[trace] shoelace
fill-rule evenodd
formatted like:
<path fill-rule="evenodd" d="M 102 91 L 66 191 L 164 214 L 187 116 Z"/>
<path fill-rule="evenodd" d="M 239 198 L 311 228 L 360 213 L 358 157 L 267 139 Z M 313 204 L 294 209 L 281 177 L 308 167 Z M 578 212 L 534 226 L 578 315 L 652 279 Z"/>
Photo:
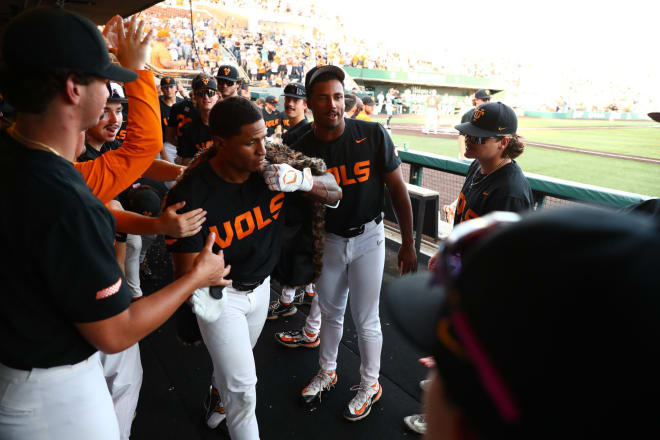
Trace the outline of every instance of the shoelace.
<path fill-rule="evenodd" d="M 319 402 L 321 402 L 322 392 L 330 389 L 329 388 L 332 383 L 332 377 L 326 373 L 320 370 L 317 374 L 312 381 L 312 385 L 316 385 L 314 386 L 318 389 L 321 384 L 318 394 Z M 326 381 L 326 377 L 329 381 L 327 385 L 322 385 Z"/>
<path fill-rule="evenodd" d="M 356 407 L 360 408 L 365 401 L 369 398 L 369 392 L 370 386 L 362 383 L 351 387 L 350 391 L 357 391 L 356 396 L 351 400 L 351 404 L 352 404 Z M 354 402 L 362 402 L 356 405 Z"/>

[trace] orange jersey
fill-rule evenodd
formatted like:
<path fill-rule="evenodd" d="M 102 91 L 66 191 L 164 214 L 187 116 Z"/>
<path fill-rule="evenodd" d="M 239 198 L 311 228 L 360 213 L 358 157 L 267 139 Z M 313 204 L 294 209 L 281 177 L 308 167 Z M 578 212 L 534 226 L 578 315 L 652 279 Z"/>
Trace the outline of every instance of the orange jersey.
<path fill-rule="evenodd" d="M 163 144 L 158 96 L 152 71 L 142 70 L 138 72 L 138 79 L 131 82 L 125 83 L 125 93 L 129 101 L 129 107 L 126 139 L 120 148 L 108 152 L 93 161 L 81 162 L 74 162 L 74 166 L 81 174 L 95 196 L 106 204 L 140 177 L 149 167 L 162 148 Z"/>

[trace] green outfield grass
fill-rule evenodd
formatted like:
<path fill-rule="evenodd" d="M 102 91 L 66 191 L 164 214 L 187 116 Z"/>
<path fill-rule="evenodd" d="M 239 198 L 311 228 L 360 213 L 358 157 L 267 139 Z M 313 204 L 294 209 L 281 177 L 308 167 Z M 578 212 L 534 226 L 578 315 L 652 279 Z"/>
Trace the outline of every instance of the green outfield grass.
<path fill-rule="evenodd" d="M 660 165 L 644 163 L 629 160 L 608 158 L 568 152 L 556 151 L 530 146 L 517 161 L 524 171 L 562 179 L 647 195 L 660 197 Z M 403 142 L 408 142 L 409 148 L 453 157 L 457 157 L 457 142 L 453 139 L 437 139 L 421 136 L 415 136 L 392 134 L 396 145 L 402 146 Z"/>
<path fill-rule="evenodd" d="M 584 130 L 545 130 L 523 129 L 518 132 L 526 141 L 546 143 L 573 147 L 605 152 L 655 158 L 660 159 L 660 129 L 650 128 L 633 128 L 629 129 L 622 128 L 618 129 L 606 129 L 600 130 L 596 129 Z"/>
<path fill-rule="evenodd" d="M 610 127 L 633 126 L 645 127 L 652 126 L 660 127 L 660 124 L 653 121 L 617 121 L 558 119 L 521 117 L 519 120 L 519 128 L 540 128 L 583 127 Z M 395 115 L 390 123 L 400 125 L 425 125 L 425 118 L 423 115 Z M 439 122 L 439 126 L 448 126 L 452 127 L 460 122 L 460 116 L 441 116 Z M 385 124 L 387 117 L 380 115 L 372 119 Z"/>

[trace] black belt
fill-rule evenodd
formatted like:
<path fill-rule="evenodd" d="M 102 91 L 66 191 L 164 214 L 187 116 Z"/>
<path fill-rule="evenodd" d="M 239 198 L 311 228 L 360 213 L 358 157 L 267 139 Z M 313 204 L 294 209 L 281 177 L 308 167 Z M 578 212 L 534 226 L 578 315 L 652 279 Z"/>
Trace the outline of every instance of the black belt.
<path fill-rule="evenodd" d="M 365 229 L 365 225 L 371 222 L 371 221 L 375 221 L 376 224 L 380 224 L 382 220 L 382 214 L 380 214 L 374 218 L 366 223 L 354 228 L 350 228 L 342 232 L 332 232 L 344 238 L 352 238 L 361 235 Z"/>
<path fill-rule="evenodd" d="M 265 280 L 259 280 L 261 281 L 249 282 L 232 281 L 232 285 L 233 289 L 240 291 L 250 291 L 254 290 L 261 285 L 264 281 Z"/>

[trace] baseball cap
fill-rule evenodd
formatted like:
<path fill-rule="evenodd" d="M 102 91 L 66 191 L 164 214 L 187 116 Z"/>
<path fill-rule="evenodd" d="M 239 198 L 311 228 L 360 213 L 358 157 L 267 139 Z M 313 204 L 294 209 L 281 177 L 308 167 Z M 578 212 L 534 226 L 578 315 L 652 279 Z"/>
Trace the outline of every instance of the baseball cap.
<path fill-rule="evenodd" d="M 376 103 L 373 98 L 369 95 L 365 95 L 367 96 L 362 97 L 362 101 L 364 105 L 368 105 L 372 106 L 376 105 Z"/>
<path fill-rule="evenodd" d="M 653 120 L 657 122 L 660 122 L 660 112 L 652 112 L 647 115 Z"/>
<path fill-rule="evenodd" d="M 594 432 L 618 432 L 658 423 L 660 379 L 657 373 L 660 363 L 660 278 L 655 275 L 660 264 L 660 224 L 650 216 L 626 215 L 592 207 L 574 207 L 563 209 L 549 209 L 527 215 L 521 221 L 495 226 L 488 216 L 458 225 L 444 244 L 435 272 L 405 277 L 389 284 L 384 297 L 395 324 L 421 349 L 433 355 L 443 381 L 444 395 L 457 406 L 472 426 L 486 438 L 512 438 L 508 433 L 527 433 L 517 438 L 558 438 L 570 428 L 573 438 L 595 438 Z"/>
<path fill-rule="evenodd" d="M 173 87 L 177 84 L 176 83 L 173 77 L 169 76 L 165 76 L 161 78 L 160 83 L 160 87 Z"/>
<path fill-rule="evenodd" d="M 308 94 L 311 88 L 317 78 L 322 74 L 329 72 L 333 73 L 339 80 L 343 82 L 345 78 L 345 74 L 343 70 L 339 67 L 332 65 L 324 65 L 322 66 L 317 66 L 313 68 L 308 71 L 305 77 L 305 88 Z"/>
<path fill-rule="evenodd" d="M 491 99 L 491 91 L 488 89 L 480 89 L 475 92 L 475 98 L 480 99 Z"/>
<path fill-rule="evenodd" d="M 89 74 L 116 81 L 129 82 L 137 79 L 137 73 L 111 63 L 107 46 L 101 33 L 90 20 L 78 14 L 56 7 L 47 6 L 30 9 L 20 14 L 8 24 L 2 40 L 2 58 L 5 65 L 10 66 L 12 70 L 28 72 L 39 70 L 51 72 L 62 71 L 72 71 Z M 46 35 L 48 38 L 35 38 L 36 35 Z"/>
<path fill-rule="evenodd" d="M 107 100 L 107 102 L 115 102 L 126 103 L 129 101 L 125 97 L 122 87 L 117 83 L 112 82 L 108 81 L 106 85 L 109 93 Z"/>
<path fill-rule="evenodd" d="M 278 102 L 277 98 L 276 97 L 272 95 L 268 95 L 265 100 L 265 102 L 272 104 L 277 104 Z"/>
<path fill-rule="evenodd" d="M 511 108 L 500 102 L 489 102 L 481 105 L 475 109 L 471 121 L 454 126 L 461 134 L 465 134 L 473 136 L 488 137 L 516 134 L 517 128 L 517 117 L 515 113 Z"/>
<path fill-rule="evenodd" d="M 306 99 L 306 91 L 304 85 L 296 82 L 289 83 L 284 89 L 282 96 L 295 98 L 302 99 Z"/>
<path fill-rule="evenodd" d="M 206 88 L 207 89 L 217 90 L 217 84 L 216 80 L 212 77 L 205 75 L 199 75 L 193 79 L 192 86 L 193 90 L 198 90 Z"/>
<path fill-rule="evenodd" d="M 238 71 L 235 66 L 227 65 L 220 65 L 216 74 L 216 78 L 219 79 L 231 81 L 238 81 L 239 79 Z"/>
<path fill-rule="evenodd" d="M 128 203 L 127 210 L 133 212 L 141 214 L 148 211 L 154 217 L 160 216 L 161 206 L 161 200 L 157 193 L 149 185 L 141 185 L 128 191 L 126 196 Z"/>

